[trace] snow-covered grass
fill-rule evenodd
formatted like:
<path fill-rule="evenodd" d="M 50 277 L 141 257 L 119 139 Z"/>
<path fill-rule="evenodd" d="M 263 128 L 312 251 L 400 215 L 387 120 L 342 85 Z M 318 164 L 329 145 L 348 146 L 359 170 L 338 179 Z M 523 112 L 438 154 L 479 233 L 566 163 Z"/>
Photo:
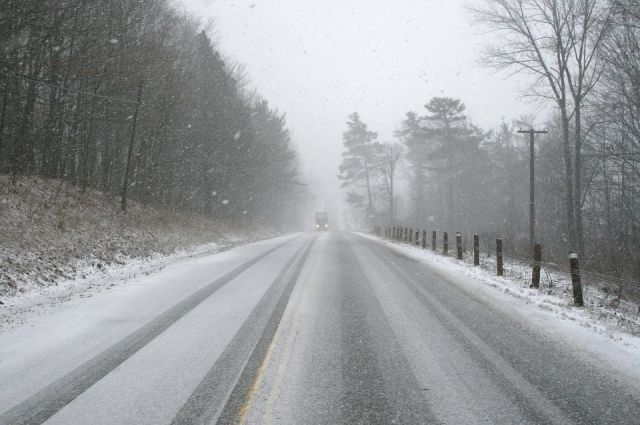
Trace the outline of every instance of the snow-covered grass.
<path fill-rule="evenodd" d="M 0 176 L 0 304 L 0 323 L 20 321 L 21 313 L 43 303 L 50 303 L 54 300 L 60 301 L 73 296 L 90 296 L 91 292 L 108 288 L 137 274 L 150 273 L 173 261 L 195 255 L 214 252 L 250 241 L 275 236 L 275 231 L 261 227 L 234 229 L 227 225 L 198 215 L 180 214 L 130 201 L 126 214 L 121 214 L 117 197 L 92 190 L 83 191 L 59 181 L 36 178 L 20 178 L 15 186 L 10 184 L 8 176 Z"/>
<path fill-rule="evenodd" d="M 504 264 L 504 275 L 501 279 L 496 276 L 496 258 L 481 256 L 480 261 L 483 276 L 492 278 L 490 284 L 513 296 L 535 305 L 540 309 L 550 311 L 570 320 L 576 320 L 585 327 L 592 327 L 596 331 L 613 335 L 608 331 L 618 331 L 640 337 L 640 310 L 637 302 L 622 297 L 606 283 L 602 283 L 585 273 L 582 277 L 582 289 L 585 306 L 581 308 L 574 307 L 572 285 L 569 271 L 557 265 L 541 264 L 540 289 L 530 288 L 532 273 L 531 264 L 515 258 L 506 258 Z M 472 252 L 464 255 L 464 264 L 473 268 Z M 449 257 L 450 261 L 458 262 L 455 258 Z"/>
<path fill-rule="evenodd" d="M 542 267 L 540 289 L 530 288 L 531 278 L 531 266 L 515 259 L 505 259 L 503 277 L 496 276 L 496 267 L 495 258 L 481 257 L 480 266 L 474 268 L 472 256 L 467 254 L 463 260 L 435 253 L 429 249 L 424 250 L 419 247 L 385 240 L 372 235 L 362 234 L 367 237 L 385 241 L 390 246 L 413 258 L 423 262 L 442 274 L 454 278 L 458 281 L 465 276 L 467 282 L 479 283 L 483 286 L 492 288 L 504 295 L 515 298 L 524 304 L 534 306 L 539 310 L 549 313 L 559 319 L 573 322 L 593 332 L 626 345 L 632 345 L 640 350 L 640 317 L 638 304 L 619 297 L 608 291 L 603 291 L 601 286 L 593 284 L 583 285 L 583 291 L 585 306 L 581 308 L 574 306 L 570 276 L 565 272 Z"/>
<path fill-rule="evenodd" d="M 168 265 L 173 265 L 181 261 L 222 251 L 247 241 L 240 238 L 224 240 L 177 250 L 172 254 L 165 254 L 155 253 L 148 256 L 135 258 L 127 258 L 120 262 L 111 264 L 98 269 L 91 262 L 84 262 L 85 268 L 80 267 L 81 261 L 77 262 L 73 267 L 76 277 L 72 277 L 54 280 L 54 284 L 32 287 L 27 290 L 20 291 L 11 296 L 0 297 L 3 304 L 0 309 L 0 331 L 10 329 L 25 323 L 34 317 L 49 315 L 62 308 L 65 302 L 78 298 L 91 298 L 100 293 L 134 281 L 140 277 L 151 275 L 160 271 Z"/>

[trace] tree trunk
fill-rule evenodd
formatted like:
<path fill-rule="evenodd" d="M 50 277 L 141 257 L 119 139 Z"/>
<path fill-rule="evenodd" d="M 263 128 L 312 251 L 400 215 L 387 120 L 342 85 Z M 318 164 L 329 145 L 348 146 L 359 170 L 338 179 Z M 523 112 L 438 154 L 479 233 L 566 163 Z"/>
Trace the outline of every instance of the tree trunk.
<path fill-rule="evenodd" d="M 35 108 L 36 92 L 36 87 L 35 82 L 29 81 L 27 85 L 27 95 L 25 104 L 23 110 L 19 129 L 16 134 L 15 147 L 12 163 L 12 173 L 14 176 L 26 174 L 33 171 L 35 159 L 34 157 L 33 140 L 31 132 L 31 119 Z"/>
<path fill-rule="evenodd" d="M 121 200 L 121 211 L 126 213 L 127 198 L 127 194 L 133 158 L 133 154 L 135 139 L 136 127 L 138 115 L 139 108 L 142 94 L 143 82 L 141 82 L 138 88 L 137 98 L 133 118 L 132 129 L 128 152 L 123 185 L 122 187 Z"/>
<path fill-rule="evenodd" d="M 449 126 L 447 124 L 447 139 L 445 142 L 447 145 L 446 173 L 445 173 L 447 181 L 445 182 L 446 186 L 446 212 L 445 210 L 447 227 L 449 232 L 454 226 L 454 213 L 455 215 L 454 198 L 453 173 L 453 163 L 450 132 Z"/>
<path fill-rule="evenodd" d="M 370 214 L 373 210 L 373 206 L 371 189 L 370 182 L 369 170 L 368 163 L 366 157 L 364 159 L 365 175 L 367 188 L 368 202 L 367 210 L 367 214 Z M 368 221 L 368 216 L 367 219 Z"/>
<path fill-rule="evenodd" d="M 0 172 L 3 172 L 5 160 L 6 155 L 4 145 L 4 133 L 6 112 L 7 96 L 7 90 L 8 84 L 5 84 L 5 87 L 3 91 L 1 112 L 0 113 Z"/>
<path fill-rule="evenodd" d="M 561 101 L 560 103 L 562 132 L 563 138 L 563 153 L 565 166 L 566 202 L 567 229 L 568 233 L 570 249 L 573 250 L 576 246 L 576 238 L 574 216 L 575 207 L 574 206 L 573 168 L 570 145 L 569 128 L 569 120 L 565 105 Z"/>
<path fill-rule="evenodd" d="M 394 203 L 394 195 L 395 197 L 394 190 L 394 179 L 393 170 L 390 174 L 390 222 L 393 223 L 394 221 L 395 214 L 394 209 L 395 208 Z"/>
<path fill-rule="evenodd" d="M 575 129 L 574 170 L 575 200 L 574 204 L 575 210 L 575 227 L 576 247 L 578 254 L 584 267 L 587 260 L 585 257 L 582 214 L 582 200 L 581 177 L 582 166 L 581 155 L 582 142 L 581 121 L 581 107 L 579 99 L 575 106 Z"/>
<path fill-rule="evenodd" d="M 418 207 L 416 214 L 416 225 L 418 225 L 424 221 L 425 217 L 424 192 L 424 185 L 425 187 L 424 179 L 424 175 L 422 170 L 420 166 L 416 165 L 416 200 Z"/>

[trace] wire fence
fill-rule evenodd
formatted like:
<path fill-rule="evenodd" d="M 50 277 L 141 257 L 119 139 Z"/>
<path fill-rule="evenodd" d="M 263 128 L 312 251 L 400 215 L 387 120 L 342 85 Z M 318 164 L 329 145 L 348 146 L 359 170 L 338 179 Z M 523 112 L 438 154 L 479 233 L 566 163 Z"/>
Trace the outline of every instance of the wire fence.
<path fill-rule="evenodd" d="M 531 249 L 528 256 L 526 250 L 520 249 L 513 243 L 501 243 L 502 239 L 486 234 L 474 235 L 470 238 L 468 234 L 457 232 L 453 233 L 414 228 L 398 225 L 394 226 L 373 226 L 374 233 L 386 238 L 403 242 L 430 250 L 442 255 L 453 257 L 460 255 L 458 251 L 458 241 L 460 241 L 463 261 L 476 263 L 476 256 L 482 258 L 479 265 L 484 268 L 496 267 L 496 274 L 501 274 L 498 270 L 498 253 L 502 261 L 520 265 L 524 268 L 530 268 L 532 273 L 536 265 L 543 272 L 549 281 L 554 281 L 552 274 L 560 275 L 564 278 L 573 280 L 575 277 L 581 285 L 598 287 L 605 292 L 628 298 L 640 304 L 640 281 L 626 279 L 580 268 L 572 269 L 568 258 L 566 264 L 559 264 L 555 262 L 535 261 Z M 474 237 L 478 237 L 477 254 L 474 241 Z M 502 251 L 498 252 L 498 242 L 503 247 Z"/>

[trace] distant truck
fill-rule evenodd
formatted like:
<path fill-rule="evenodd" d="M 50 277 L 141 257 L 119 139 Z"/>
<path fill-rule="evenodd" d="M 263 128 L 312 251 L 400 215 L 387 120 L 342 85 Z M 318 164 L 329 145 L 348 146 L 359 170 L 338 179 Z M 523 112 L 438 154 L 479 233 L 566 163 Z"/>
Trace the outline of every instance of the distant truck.
<path fill-rule="evenodd" d="M 315 224 L 316 230 L 321 231 L 329 230 L 328 229 L 328 212 L 316 212 L 315 217 Z"/>

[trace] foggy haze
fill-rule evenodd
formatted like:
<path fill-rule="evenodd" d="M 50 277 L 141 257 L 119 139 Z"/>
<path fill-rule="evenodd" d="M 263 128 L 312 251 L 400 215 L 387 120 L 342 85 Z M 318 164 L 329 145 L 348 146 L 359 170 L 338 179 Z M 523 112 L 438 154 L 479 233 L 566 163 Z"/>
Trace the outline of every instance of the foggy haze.
<path fill-rule="evenodd" d="M 512 76 L 479 66 L 477 56 L 494 35 L 482 33 L 482 27 L 473 26 L 465 6 L 480 3 L 465 1 L 404 0 L 397 2 L 373 0 L 307 2 L 303 0 L 182 0 L 183 7 L 204 21 L 214 19 L 214 38 L 223 54 L 245 65 L 249 82 L 274 106 L 287 115 L 287 122 L 300 153 L 304 171 L 312 183 L 319 199 L 336 196 L 338 166 L 341 160 L 342 136 L 348 114 L 357 111 L 370 128 L 379 133 L 378 141 L 390 141 L 405 113 L 412 110 L 422 115 L 426 103 L 433 95 L 459 98 L 467 105 L 467 112 L 472 121 L 486 129 L 496 128 L 502 121 L 510 121 L 524 114 L 537 114 L 539 122 L 545 121 L 540 106 L 522 99 L 521 94 L 526 85 L 522 76 Z"/>
<path fill-rule="evenodd" d="M 219 424 L 640 424 L 640 0 L 0 0 L 0 383 L 0 424 Z"/>

